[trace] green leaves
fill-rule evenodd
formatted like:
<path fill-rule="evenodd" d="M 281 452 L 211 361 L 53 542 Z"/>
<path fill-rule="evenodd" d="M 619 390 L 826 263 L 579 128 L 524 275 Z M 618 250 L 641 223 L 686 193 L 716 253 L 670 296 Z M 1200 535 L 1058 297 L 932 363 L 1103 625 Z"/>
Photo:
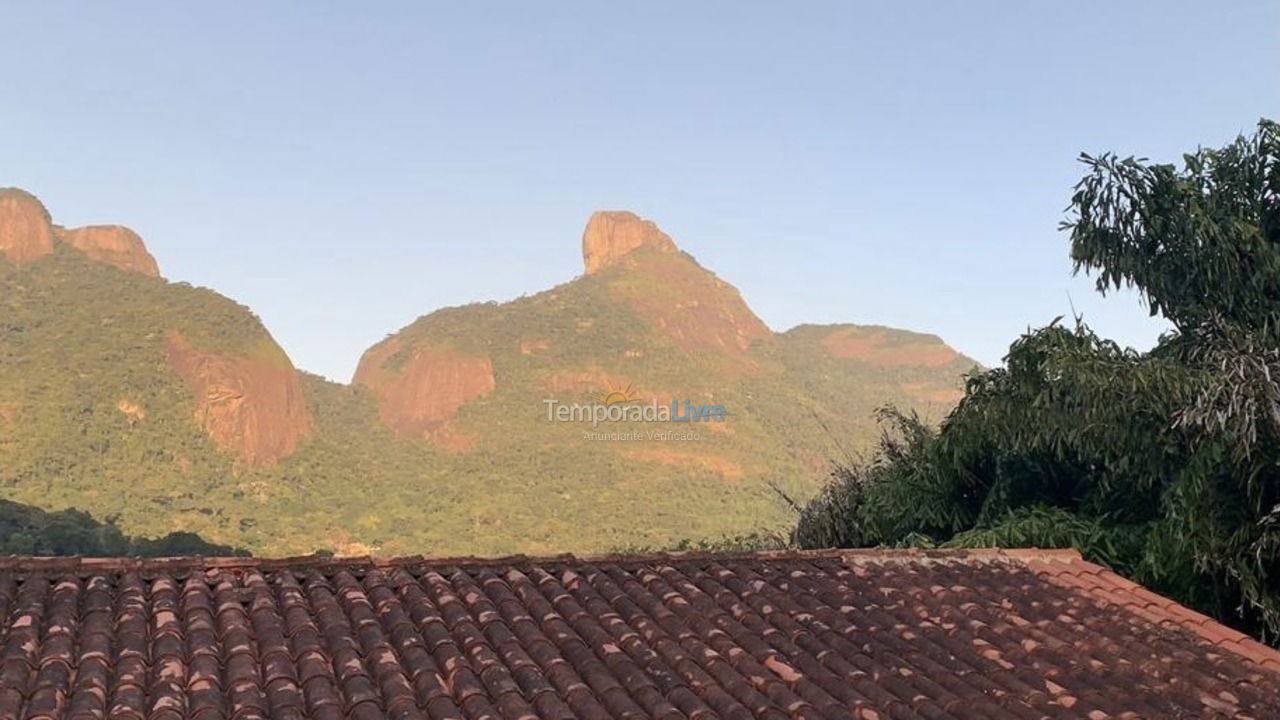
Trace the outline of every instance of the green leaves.
<path fill-rule="evenodd" d="M 1200 150 L 1184 157 L 1184 169 L 1111 155 L 1080 157 L 1089 170 L 1072 197 L 1071 243 L 1074 268 L 1096 274 L 1099 291 L 1131 284 L 1178 329 L 1145 354 L 1100 337 L 1082 323 L 1066 328 L 1057 320 L 1014 341 L 1002 368 L 975 374 L 967 381 L 966 396 L 936 430 L 893 411 L 882 414 L 887 430 L 873 459 L 863 466 L 842 469 L 827 490 L 805 509 L 793 539 L 807 548 L 825 545 L 1068 546 L 1178 600 L 1273 643 L 1280 639 L 1280 191 L 1280 127 L 1263 120 L 1257 133 L 1218 150 Z"/>
<path fill-rule="evenodd" d="M 1070 208 L 1071 218 L 1062 226 L 1071 232 L 1071 252 L 1076 272 L 1096 273 L 1100 292 L 1130 284 L 1140 290 L 1152 312 L 1167 316 L 1180 330 L 1187 331 L 1215 317 L 1226 322 L 1256 329 L 1269 321 L 1280 298 L 1280 219 L 1280 126 L 1263 119 L 1255 136 L 1242 137 L 1220 150 L 1201 150 L 1184 156 L 1184 168 L 1149 163 L 1144 159 L 1081 155 L 1089 173 L 1076 185 Z"/>

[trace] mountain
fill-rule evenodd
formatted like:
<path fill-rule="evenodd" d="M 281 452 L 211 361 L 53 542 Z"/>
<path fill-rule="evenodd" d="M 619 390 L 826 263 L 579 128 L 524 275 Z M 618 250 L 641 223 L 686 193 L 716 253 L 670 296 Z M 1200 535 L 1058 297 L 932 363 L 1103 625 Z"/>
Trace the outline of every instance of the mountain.
<path fill-rule="evenodd" d="M 75 508 L 129 535 L 147 538 L 188 531 L 207 541 L 274 555 L 327 549 L 342 553 L 478 553 L 604 550 L 723 536 L 786 526 L 794 516 L 781 494 L 802 502 L 822 483 L 828 458 L 863 448 L 876 435 L 872 412 L 887 402 L 941 416 L 958 397 L 962 374 L 975 364 L 933 336 L 864 325 L 803 326 L 775 334 L 751 311 L 735 288 L 705 269 L 654 224 L 625 211 L 593 214 L 583 235 L 584 274 L 555 288 L 507 303 L 481 303 L 431 312 L 366 351 L 350 387 L 301 373 L 251 311 L 207 289 L 165 281 L 139 235 L 118 225 L 58 228 L 38 199 L 18 189 L 0 190 L 0 485 L 4 499 L 56 513 Z M 575 409 L 619 414 L 598 424 L 554 416 Z M 645 419 L 644 412 L 701 417 L 696 423 Z"/>
<path fill-rule="evenodd" d="M 494 502 L 480 501 L 470 509 L 483 524 L 511 523 L 510 505 L 535 492 L 553 493 L 542 501 L 557 507 L 557 531 L 547 531 L 548 520 L 534 516 L 520 526 L 525 537 L 545 536 L 551 549 L 555 538 L 590 533 L 595 547 L 634 540 L 637 517 L 648 531 L 640 537 L 719 534 L 784 523 L 790 512 L 774 489 L 798 499 L 808 497 L 822 480 L 829 457 L 860 450 L 877 435 L 873 412 L 888 401 L 938 417 L 959 399 L 962 374 L 975 365 L 936 337 L 879 327 L 804 326 L 776 335 L 750 310 L 736 289 L 701 266 L 652 223 L 627 212 L 601 212 L 590 218 L 583 236 L 584 275 L 552 289 L 507 303 L 485 303 L 437 311 L 421 318 L 366 351 L 353 382 L 374 392 L 383 424 L 400 437 L 437 446 L 465 468 L 487 464 L 509 472 L 493 481 Z M 719 405 L 732 414 L 726 421 L 686 425 L 698 439 L 638 440 L 599 438 L 589 424 L 553 422 L 547 418 L 547 402 L 588 404 L 613 391 L 639 403 Z M 645 422 L 610 422 L 606 429 L 625 438 L 660 426 Z M 574 527 L 579 517 L 599 516 L 608 507 L 610 527 Z"/>

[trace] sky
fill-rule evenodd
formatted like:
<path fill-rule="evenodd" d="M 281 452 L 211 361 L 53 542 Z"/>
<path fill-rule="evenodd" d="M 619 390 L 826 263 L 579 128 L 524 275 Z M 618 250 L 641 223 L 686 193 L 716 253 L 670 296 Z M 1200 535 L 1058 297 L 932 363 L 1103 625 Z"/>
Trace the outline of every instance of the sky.
<path fill-rule="evenodd" d="M 657 222 L 685 250 L 740 290 L 749 304 L 776 331 L 802 323 L 856 322 L 931 332 L 988 366 L 997 365 L 1018 334 L 1072 312 L 1120 343 L 1146 349 L 1167 328 L 1130 293 L 1101 297 L 1087 277 L 1073 277 L 1066 236 L 1058 228 L 1081 169 L 1078 153 L 1112 151 L 1171 162 L 1199 146 L 1221 146 L 1263 117 L 1280 118 L 1280 2 L 658 2 L 326 3 L 7 2 L 1 14 L 0 183 L 37 193 L 60 224 L 121 223 L 141 233 L 168 279 L 211 287 L 254 310 L 301 368 L 347 382 L 363 349 L 417 318 L 440 307 L 528 295 L 581 274 L 581 228 L 595 209 L 630 209 Z"/>

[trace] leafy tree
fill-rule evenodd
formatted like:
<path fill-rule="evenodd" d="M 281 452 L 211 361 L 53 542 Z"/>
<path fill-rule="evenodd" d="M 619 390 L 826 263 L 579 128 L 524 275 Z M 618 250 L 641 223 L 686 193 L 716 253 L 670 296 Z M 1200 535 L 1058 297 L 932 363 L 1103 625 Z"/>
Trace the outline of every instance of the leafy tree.
<path fill-rule="evenodd" d="M 964 399 L 935 431 L 910 413 L 883 411 L 884 434 L 870 462 L 841 468 L 825 491 L 805 509 L 793 539 L 802 546 L 924 545 L 1077 547 L 1088 557 L 1275 644 L 1280 638 L 1280 125 L 1263 119 L 1255 132 L 1220 149 L 1203 149 L 1185 156 L 1182 169 L 1132 158 L 1081 156 L 1088 172 L 1075 189 L 1067 222 L 1075 271 L 1093 274 L 1102 293 L 1125 286 L 1136 288 L 1152 312 L 1168 318 L 1174 327 L 1149 353 L 1135 352 L 1099 336 L 1079 320 L 1070 328 L 1058 320 L 1013 342 L 1003 367 L 970 375 Z"/>

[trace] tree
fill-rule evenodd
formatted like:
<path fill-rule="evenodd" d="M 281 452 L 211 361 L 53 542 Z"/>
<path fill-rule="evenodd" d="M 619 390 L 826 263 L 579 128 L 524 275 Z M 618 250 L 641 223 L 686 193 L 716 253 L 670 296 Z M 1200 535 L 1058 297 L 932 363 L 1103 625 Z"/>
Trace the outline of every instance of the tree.
<path fill-rule="evenodd" d="M 1100 293 L 1126 286 L 1136 288 L 1152 313 L 1168 317 L 1174 328 L 1149 352 L 1139 353 L 1098 336 L 1078 318 L 1072 327 L 1057 320 L 1014 341 L 1002 367 L 969 376 L 965 397 L 936 430 L 903 413 L 883 412 L 884 436 L 869 463 L 839 469 L 830 486 L 804 510 L 793 539 L 802 546 L 935 545 L 1076 547 L 1088 557 L 1269 642 L 1280 642 L 1280 126 L 1263 119 L 1254 134 L 1231 144 L 1186 155 L 1182 168 L 1111 155 L 1081 157 L 1088 171 L 1075 189 L 1066 223 L 1075 270 L 1095 276 Z"/>

